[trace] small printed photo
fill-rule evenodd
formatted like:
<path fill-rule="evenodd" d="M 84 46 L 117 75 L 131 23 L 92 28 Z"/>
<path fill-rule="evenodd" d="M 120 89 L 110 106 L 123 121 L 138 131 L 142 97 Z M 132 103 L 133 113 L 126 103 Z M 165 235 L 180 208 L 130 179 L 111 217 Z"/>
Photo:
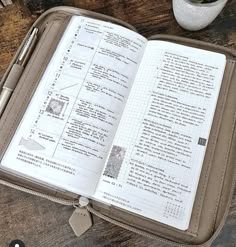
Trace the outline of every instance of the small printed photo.
<path fill-rule="evenodd" d="M 199 137 L 198 141 L 198 145 L 205 146 L 206 146 L 207 139 L 200 137 Z"/>
<path fill-rule="evenodd" d="M 115 144 L 112 148 L 107 164 L 106 169 L 105 167 L 104 175 L 105 175 L 112 178 L 117 179 L 121 168 L 121 166 L 125 156 L 126 150 L 125 148 L 119 146 L 115 146 Z"/>
<path fill-rule="evenodd" d="M 48 112 L 58 116 L 60 115 L 64 106 L 64 102 L 54 99 L 51 99 L 46 109 L 46 112 Z"/>

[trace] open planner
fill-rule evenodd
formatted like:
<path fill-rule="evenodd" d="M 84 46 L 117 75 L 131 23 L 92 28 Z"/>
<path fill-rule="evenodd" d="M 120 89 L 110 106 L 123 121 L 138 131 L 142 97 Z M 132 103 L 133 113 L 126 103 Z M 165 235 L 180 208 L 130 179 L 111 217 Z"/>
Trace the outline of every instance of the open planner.
<path fill-rule="evenodd" d="M 192 207 L 217 100 L 225 65 L 225 55 L 160 41 L 148 41 L 140 35 L 120 26 L 84 17 L 73 17 L 59 44 L 35 93 L 16 133 L 1 163 L 6 168 L 30 177 L 104 202 L 109 203 L 184 230 L 188 228 Z"/>
<path fill-rule="evenodd" d="M 191 217 L 201 211 L 202 206 L 198 206 L 198 211 L 193 212 L 198 190 L 206 152 L 216 141 L 209 142 L 210 135 L 219 98 L 222 82 L 226 72 L 227 56 L 224 52 L 188 45 L 161 39 L 148 39 L 124 26 L 103 20 L 80 15 L 72 15 L 67 24 L 58 42 L 39 79 L 35 88 L 30 95 L 30 100 L 16 128 L 2 154 L 0 169 L 8 174 L 63 192 L 68 192 L 86 197 L 94 201 L 130 214 L 141 219 L 151 220 L 152 224 L 159 223 L 175 232 L 189 231 L 190 238 L 197 235 L 200 217 L 195 217 L 197 223 L 190 225 Z M 207 177 L 211 173 L 210 168 L 206 168 Z M 207 159 L 214 159 L 210 153 Z"/>

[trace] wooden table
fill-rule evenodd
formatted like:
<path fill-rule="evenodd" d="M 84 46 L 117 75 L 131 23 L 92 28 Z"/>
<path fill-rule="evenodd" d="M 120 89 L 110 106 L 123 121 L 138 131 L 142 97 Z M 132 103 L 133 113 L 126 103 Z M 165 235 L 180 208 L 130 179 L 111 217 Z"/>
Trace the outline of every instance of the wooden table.
<path fill-rule="evenodd" d="M 170 0 L 112 0 L 108 1 L 102 0 L 73 0 L 27 1 L 16 2 L 12 5 L 0 10 L 0 78 L 1 78 L 11 59 L 17 48 L 31 25 L 38 15 L 48 8 L 58 5 L 69 5 L 96 11 L 105 14 L 113 16 L 128 22 L 136 27 L 140 33 L 146 36 L 159 33 L 174 34 L 211 42 L 236 49 L 236 0 L 229 1 L 227 6 L 218 18 L 207 29 L 197 32 L 189 32 L 182 29 L 178 26 L 174 19 Z M 0 247 L 8 246 L 11 241 L 15 239 L 21 239 L 25 243 L 26 247 L 67 247 L 78 246 L 82 247 L 103 246 L 169 246 L 146 238 L 122 229 L 103 220 L 94 217 L 94 226 L 89 231 L 79 238 L 75 237 L 67 221 L 72 214 L 73 208 L 64 206 L 2 186 L 0 186 Z M 225 226 L 213 246 L 236 247 L 236 192 L 235 192 L 228 218 Z M 22 2 L 27 3 L 28 8 L 24 7 Z"/>

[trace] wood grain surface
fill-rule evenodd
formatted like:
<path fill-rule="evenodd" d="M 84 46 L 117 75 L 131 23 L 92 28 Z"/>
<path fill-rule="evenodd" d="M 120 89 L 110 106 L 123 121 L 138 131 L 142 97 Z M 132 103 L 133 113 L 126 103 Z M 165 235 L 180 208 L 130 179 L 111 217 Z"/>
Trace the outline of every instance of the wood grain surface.
<path fill-rule="evenodd" d="M 12 5 L 0 10 L 0 79 L 30 26 L 42 12 L 51 7 L 59 5 L 69 5 L 91 10 L 116 17 L 133 25 L 142 35 L 147 36 L 160 33 L 163 34 L 174 34 L 210 42 L 232 48 L 236 49 L 236 0 L 228 1 L 227 5 L 218 18 L 208 27 L 201 31 L 195 32 L 186 31 L 179 27 L 173 17 L 171 0 L 97 0 L 53 0 L 49 1 L 37 0 L 21 0 Z M 167 247 L 170 246 L 135 234 L 99 219 L 94 216 L 94 225 L 89 231 L 79 238 L 75 237 L 68 223 L 69 218 L 73 212 L 73 208 L 64 206 L 8 188 L 4 186 L 0 186 L 0 247 L 8 246 L 11 241 L 15 239 L 20 239 L 24 242 L 26 247 L 91 247 L 126 246 L 148 247 L 150 246 Z M 212 246 L 217 247 L 236 247 L 236 191 L 235 191 L 230 211 L 225 225 L 219 236 Z"/>

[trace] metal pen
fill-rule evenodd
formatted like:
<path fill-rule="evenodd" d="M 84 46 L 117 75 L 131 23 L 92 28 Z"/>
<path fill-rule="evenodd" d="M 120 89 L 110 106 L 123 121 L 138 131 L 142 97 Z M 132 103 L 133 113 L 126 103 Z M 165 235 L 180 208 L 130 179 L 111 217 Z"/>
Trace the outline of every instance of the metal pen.
<path fill-rule="evenodd" d="M 2 90 L 0 96 L 0 118 L 3 113 L 13 92 L 16 87 L 18 81 L 27 63 L 31 53 L 32 52 L 37 39 L 38 28 L 35 27 L 29 35 L 24 44 L 16 61 L 13 65 L 2 88 Z"/>

